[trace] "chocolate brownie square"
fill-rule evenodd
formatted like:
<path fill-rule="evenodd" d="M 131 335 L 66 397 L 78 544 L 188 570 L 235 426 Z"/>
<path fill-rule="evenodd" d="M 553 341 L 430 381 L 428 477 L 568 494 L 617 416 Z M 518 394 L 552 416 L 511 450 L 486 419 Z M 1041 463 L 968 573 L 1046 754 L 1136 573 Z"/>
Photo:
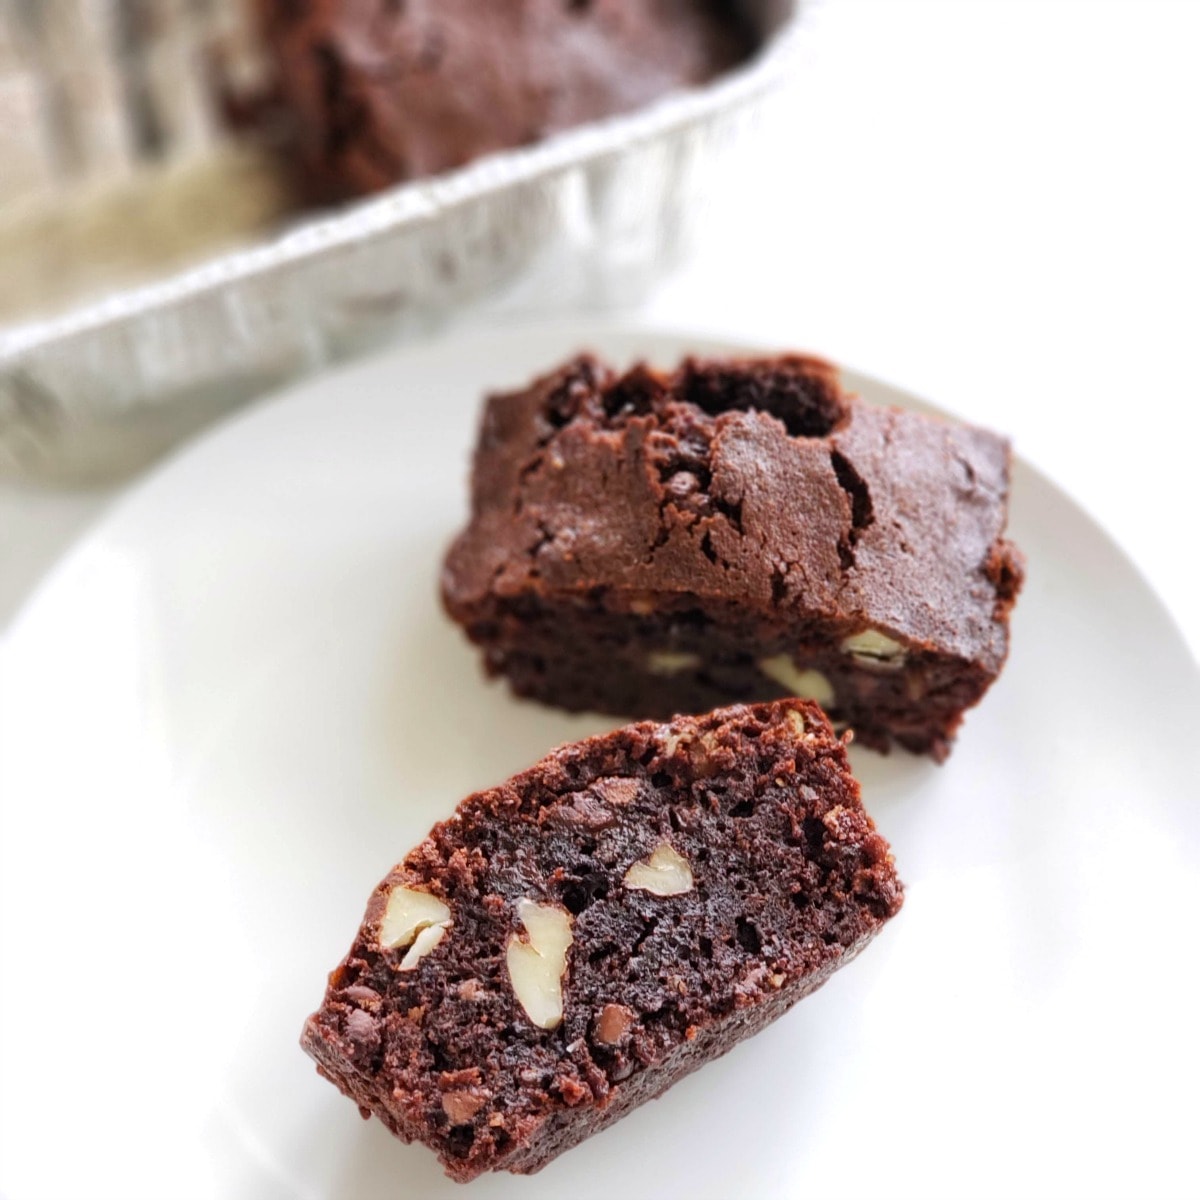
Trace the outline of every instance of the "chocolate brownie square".
<path fill-rule="evenodd" d="M 1010 459 L 1008 442 L 993 433 L 897 409 L 874 407 L 844 392 L 834 367 L 810 356 L 686 362 L 669 374 L 640 366 L 620 375 L 586 354 L 520 391 L 488 398 L 474 462 L 470 522 L 449 551 L 441 581 L 445 608 L 483 650 L 488 673 L 506 677 L 516 693 L 565 708 L 659 718 L 728 703 L 792 695 L 814 699 L 869 746 L 885 750 L 892 742 L 943 760 L 966 709 L 979 702 L 1008 655 L 1009 614 L 1023 577 L 1021 555 L 1005 537 Z"/>

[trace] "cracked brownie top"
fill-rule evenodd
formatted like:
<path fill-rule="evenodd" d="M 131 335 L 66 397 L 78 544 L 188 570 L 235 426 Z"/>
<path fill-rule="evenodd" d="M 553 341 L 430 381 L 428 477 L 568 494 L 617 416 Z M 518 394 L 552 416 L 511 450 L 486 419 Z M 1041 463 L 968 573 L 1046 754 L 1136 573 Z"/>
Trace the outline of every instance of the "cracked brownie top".
<path fill-rule="evenodd" d="M 835 368 L 819 359 L 799 355 L 714 362 L 690 359 L 670 373 L 639 366 L 619 375 L 586 354 L 526 389 L 488 398 L 473 475 L 472 518 L 447 559 L 442 588 L 452 613 L 552 597 L 635 613 L 719 607 L 734 621 L 768 629 L 844 623 L 847 632 L 867 626 L 997 671 L 1007 650 L 1006 617 L 1020 580 L 1019 558 L 1003 538 L 1009 471 L 1009 443 L 998 435 L 897 409 L 873 407 L 842 391 Z"/>

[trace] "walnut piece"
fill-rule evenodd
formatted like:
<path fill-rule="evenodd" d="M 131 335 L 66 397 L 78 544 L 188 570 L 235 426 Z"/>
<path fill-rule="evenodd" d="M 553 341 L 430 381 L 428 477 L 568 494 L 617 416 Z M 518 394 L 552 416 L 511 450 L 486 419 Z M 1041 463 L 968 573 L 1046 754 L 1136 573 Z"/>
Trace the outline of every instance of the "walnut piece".
<path fill-rule="evenodd" d="M 903 666 L 907 656 L 907 651 L 903 645 L 889 636 L 877 630 L 869 628 L 843 639 L 840 645 L 841 650 L 850 655 L 858 662 L 890 670 L 898 669 Z"/>
<path fill-rule="evenodd" d="M 659 843 L 648 857 L 636 862 L 626 871 L 623 881 L 625 887 L 637 890 L 643 890 L 662 897 L 684 894 L 692 889 L 694 882 L 692 871 L 687 861 L 668 843 L 664 841 Z"/>
<path fill-rule="evenodd" d="M 540 1028 L 552 1030 L 561 1023 L 563 1015 L 562 981 L 567 969 L 567 952 L 573 941 L 571 915 L 564 909 L 523 899 L 518 903 L 517 914 L 527 936 L 524 940 L 514 933 L 509 939 L 506 950 L 506 964 L 515 995 L 531 1021 Z"/>
<path fill-rule="evenodd" d="M 807 739 L 812 737 L 807 725 L 804 714 L 798 710 L 792 709 L 787 712 L 786 717 L 787 721 L 793 728 L 798 737 Z"/>
<path fill-rule="evenodd" d="M 397 949 L 411 947 L 402 960 L 399 969 L 403 971 L 414 970 L 422 959 L 439 944 L 452 924 L 451 910 L 443 901 L 427 892 L 398 885 L 390 892 L 379 930 L 379 943 L 385 949 Z"/>
<path fill-rule="evenodd" d="M 411 971 L 416 969 L 420 961 L 434 949 L 445 938 L 450 922 L 425 926 L 417 934 L 412 944 L 399 964 L 399 971 Z"/>
<path fill-rule="evenodd" d="M 763 673 L 786 689 L 797 698 L 814 700 L 824 708 L 832 707 L 836 702 L 835 690 L 828 678 L 817 670 L 799 670 L 790 655 L 783 654 L 759 660 L 757 665 Z"/>
<path fill-rule="evenodd" d="M 651 651 L 647 656 L 646 662 L 647 670 L 653 674 L 670 676 L 681 672 L 698 668 L 702 661 L 699 655 L 691 652 L 657 651 Z"/>

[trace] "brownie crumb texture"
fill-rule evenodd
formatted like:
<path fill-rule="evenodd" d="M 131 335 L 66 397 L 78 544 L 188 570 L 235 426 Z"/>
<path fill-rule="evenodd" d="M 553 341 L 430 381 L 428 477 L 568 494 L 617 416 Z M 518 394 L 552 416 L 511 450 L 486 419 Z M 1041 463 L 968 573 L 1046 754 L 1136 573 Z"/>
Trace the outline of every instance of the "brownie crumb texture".
<path fill-rule="evenodd" d="M 997 676 L 1008 653 L 1009 614 L 1023 579 L 1022 557 L 1005 536 L 1011 453 L 1003 437 L 914 413 L 871 406 L 844 392 L 834 367 L 800 355 L 725 361 L 688 360 L 671 373 L 638 366 L 621 375 L 585 354 L 519 392 L 489 397 L 475 454 L 470 522 L 448 553 L 441 589 L 448 612 L 484 651 L 487 672 L 506 677 L 516 693 L 562 707 L 660 719 L 734 702 L 794 696 L 813 699 L 869 746 L 885 751 L 893 743 L 943 760 L 966 709 L 977 703 Z"/>
<path fill-rule="evenodd" d="M 328 1079 L 404 1141 L 419 1140 L 436 1150 L 450 1176 L 464 1181 L 492 1168 L 529 1173 L 771 1022 L 857 954 L 901 906 L 902 891 L 887 844 L 864 811 L 840 740 L 815 704 L 789 700 L 656 724 L 647 722 L 561 748 L 510 782 L 467 799 L 376 888 L 350 953 L 332 974 L 323 1006 L 307 1021 L 301 1041 Z"/>

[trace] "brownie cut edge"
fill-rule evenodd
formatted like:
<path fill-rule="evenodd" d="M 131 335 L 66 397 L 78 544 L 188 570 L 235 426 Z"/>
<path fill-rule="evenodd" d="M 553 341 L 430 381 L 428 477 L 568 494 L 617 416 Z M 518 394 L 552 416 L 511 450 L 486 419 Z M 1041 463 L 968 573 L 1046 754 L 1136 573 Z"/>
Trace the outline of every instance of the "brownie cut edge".
<path fill-rule="evenodd" d="M 787 700 L 625 728 L 561 748 L 499 787 L 470 796 L 376 887 L 351 950 L 331 975 L 323 1004 L 305 1025 L 301 1042 L 327 1079 L 404 1141 L 421 1141 L 436 1151 L 450 1177 L 464 1181 L 491 1169 L 530 1173 L 773 1021 L 861 951 L 902 904 L 902 890 L 888 846 L 863 808 L 842 743 L 816 704 Z"/>

